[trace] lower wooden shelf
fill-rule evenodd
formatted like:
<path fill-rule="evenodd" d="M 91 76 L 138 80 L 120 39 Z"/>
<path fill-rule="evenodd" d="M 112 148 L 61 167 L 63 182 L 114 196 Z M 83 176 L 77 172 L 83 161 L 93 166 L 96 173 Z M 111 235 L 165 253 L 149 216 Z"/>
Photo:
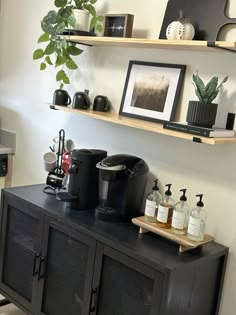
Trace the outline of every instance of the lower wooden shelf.
<path fill-rule="evenodd" d="M 168 239 L 180 245 L 179 250 L 181 252 L 185 252 L 185 251 L 193 249 L 208 243 L 212 241 L 214 241 L 214 237 L 211 236 L 206 234 L 203 241 L 197 242 L 188 239 L 186 235 L 178 235 L 174 233 L 171 229 L 165 229 L 161 228 L 155 223 L 145 221 L 145 217 L 143 215 L 142 217 L 132 218 L 132 223 L 140 227 L 139 233 L 142 234 L 148 232 L 152 232 Z"/>
<path fill-rule="evenodd" d="M 85 110 L 73 109 L 67 106 L 62 106 L 50 104 L 50 109 L 62 110 L 68 112 L 87 116 L 91 118 L 105 121 L 134 128 L 140 129 L 157 133 L 174 137 L 188 140 L 193 141 L 196 139 L 196 135 L 187 134 L 176 131 L 169 130 L 167 129 L 163 129 L 163 125 L 153 122 L 122 116 L 109 112 L 101 112 L 90 110 Z M 236 144 L 236 137 L 226 138 L 212 138 L 202 137 L 198 136 L 198 142 L 203 143 L 214 145 L 219 144 Z"/>

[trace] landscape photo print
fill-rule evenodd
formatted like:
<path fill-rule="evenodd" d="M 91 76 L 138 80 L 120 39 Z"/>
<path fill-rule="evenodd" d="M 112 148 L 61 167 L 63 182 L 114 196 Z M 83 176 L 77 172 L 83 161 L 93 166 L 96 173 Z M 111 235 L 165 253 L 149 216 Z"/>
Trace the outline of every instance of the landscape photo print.
<path fill-rule="evenodd" d="M 130 61 L 128 68 L 125 85 L 122 98 L 120 110 L 120 115 L 128 116 L 157 122 L 169 121 L 174 119 L 175 113 L 184 76 L 186 65 L 155 63 L 135 61 Z"/>

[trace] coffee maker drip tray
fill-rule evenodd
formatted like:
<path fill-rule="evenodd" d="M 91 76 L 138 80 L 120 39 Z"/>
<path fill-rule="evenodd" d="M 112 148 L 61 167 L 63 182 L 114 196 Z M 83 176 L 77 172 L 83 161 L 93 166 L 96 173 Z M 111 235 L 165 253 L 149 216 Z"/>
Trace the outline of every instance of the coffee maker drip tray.
<path fill-rule="evenodd" d="M 61 201 L 68 202 L 73 201 L 78 199 L 78 196 L 70 194 L 71 193 L 65 192 L 60 192 L 56 194 L 56 199 Z"/>
<path fill-rule="evenodd" d="M 122 216 L 121 214 L 122 213 L 118 210 L 111 207 L 101 206 L 97 206 L 95 209 L 95 217 L 100 220 L 114 222 L 118 222 L 125 221 L 126 219 L 123 214 Z"/>

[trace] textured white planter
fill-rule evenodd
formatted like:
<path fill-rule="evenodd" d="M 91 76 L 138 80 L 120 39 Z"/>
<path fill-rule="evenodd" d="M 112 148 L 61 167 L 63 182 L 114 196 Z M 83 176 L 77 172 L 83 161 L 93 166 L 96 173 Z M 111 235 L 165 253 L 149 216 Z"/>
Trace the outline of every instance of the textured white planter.
<path fill-rule="evenodd" d="M 75 29 L 78 30 L 85 31 L 89 31 L 89 14 L 88 12 L 83 10 L 73 9 L 73 13 L 75 17 L 76 21 L 76 24 Z"/>

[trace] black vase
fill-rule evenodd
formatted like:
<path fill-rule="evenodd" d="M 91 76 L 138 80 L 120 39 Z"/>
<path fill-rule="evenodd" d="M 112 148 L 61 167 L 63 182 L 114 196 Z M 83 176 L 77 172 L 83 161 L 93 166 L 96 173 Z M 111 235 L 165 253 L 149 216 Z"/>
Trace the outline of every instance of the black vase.
<path fill-rule="evenodd" d="M 212 128 L 212 127 L 215 123 L 217 111 L 218 104 L 213 103 L 209 103 L 205 104 L 198 101 L 189 101 L 188 109 L 187 114 L 186 120 L 189 125 L 194 125 L 207 128 Z"/>

